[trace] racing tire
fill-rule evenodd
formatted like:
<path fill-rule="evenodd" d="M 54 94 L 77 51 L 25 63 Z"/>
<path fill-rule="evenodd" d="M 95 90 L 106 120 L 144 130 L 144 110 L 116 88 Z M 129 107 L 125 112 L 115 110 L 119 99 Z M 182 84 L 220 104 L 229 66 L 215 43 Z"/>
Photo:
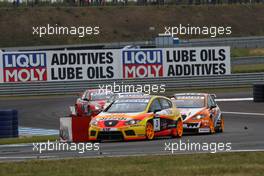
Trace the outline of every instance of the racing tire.
<path fill-rule="evenodd" d="M 209 123 L 210 123 L 210 134 L 214 134 L 216 130 L 215 129 L 213 120 L 211 119 Z"/>
<path fill-rule="evenodd" d="M 146 132 L 145 130 L 146 138 L 148 140 L 153 140 L 154 138 L 155 132 L 154 134 L 154 129 L 153 125 L 149 120 L 146 125 L 146 130 L 145 128 Z"/>
<path fill-rule="evenodd" d="M 224 120 L 225 119 L 221 118 L 220 126 L 217 128 L 216 132 L 222 133 L 224 130 Z"/>
<path fill-rule="evenodd" d="M 183 122 L 180 120 L 179 119 L 176 123 L 176 127 L 172 129 L 172 137 L 175 138 L 181 138 L 183 134 Z"/>

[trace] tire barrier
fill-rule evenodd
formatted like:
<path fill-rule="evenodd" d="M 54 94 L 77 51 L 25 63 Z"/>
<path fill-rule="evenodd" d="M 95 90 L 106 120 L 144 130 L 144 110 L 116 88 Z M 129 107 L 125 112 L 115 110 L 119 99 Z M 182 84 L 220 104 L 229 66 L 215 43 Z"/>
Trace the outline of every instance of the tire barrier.
<path fill-rule="evenodd" d="M 18 114 L 17 110 L 0 110 L 0 138 L 5 138 L 18 137 Z"/>
<path fill-rule="evenodd" d="M 254 102 L 264 102 L 264 84 L 257 84 L 253 85 L 253 94 Z"/>

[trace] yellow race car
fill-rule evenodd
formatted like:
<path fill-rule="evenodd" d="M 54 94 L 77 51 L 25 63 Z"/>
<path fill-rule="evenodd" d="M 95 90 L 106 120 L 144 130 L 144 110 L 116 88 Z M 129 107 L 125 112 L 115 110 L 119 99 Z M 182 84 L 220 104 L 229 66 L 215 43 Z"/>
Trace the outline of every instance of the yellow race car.
<path fill-rule="evenodd" d="M 125 97 L 117 99 L 111 104 L 102 112 L 91 120 L 90 124 L 89 133 L 89 140 L 93 141 L 112 140 L 139 140 L 144 139 L 151 140 L 156 137 L 164 136 L 181 137 L 183 133 L 183 121 L 181 115 L 179 111 L 174 105 L 171 100 L 165 97 L 161 96 L 153 96 L 145 95 L 143 96 Z"/>

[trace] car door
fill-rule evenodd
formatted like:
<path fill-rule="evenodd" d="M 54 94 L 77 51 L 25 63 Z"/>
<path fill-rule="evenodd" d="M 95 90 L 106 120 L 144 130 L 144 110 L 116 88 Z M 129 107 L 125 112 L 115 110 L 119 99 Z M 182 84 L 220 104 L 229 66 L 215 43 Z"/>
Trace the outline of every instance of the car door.
<path fill-rule="evenodd" d="M 150 112 L 154 113 L 153 122 L 154 131 L 156 132 L 161 130 L 161 120 L 160 115 L 157 114 L 158 111 L 159 113 L 162 109 L 162 107 L 158 98 L 157 98 L 153 100 L 149 108 L 148 112 Z"/>
<path fill-rule="evenodd" d="M 214 107 L 215 105 L 214 112 L 214 116 L 215 114 L 214 121 L 215 119 L 214 123 L 215 121 L 215 126 L 217 126 L 217 121 L 220 121 L 221 119 L 221 113 L 220 109 L 217 104 L 213 96 L 211 95 L 210 94 L 211 101 L 213 105 Z"/>

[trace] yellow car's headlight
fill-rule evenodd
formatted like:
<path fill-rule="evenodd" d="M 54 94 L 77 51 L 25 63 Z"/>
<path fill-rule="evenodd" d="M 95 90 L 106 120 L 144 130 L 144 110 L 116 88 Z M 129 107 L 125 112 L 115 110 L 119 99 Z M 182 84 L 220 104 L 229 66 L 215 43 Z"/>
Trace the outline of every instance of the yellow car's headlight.
<path fill-rule="evenodd" d="M 141 123 L 141 120 L 133 119 L 131 120 L 129 120 L 125 122 L 125 125 L 135 125 L 139 123 L 140 121 Z"/>

